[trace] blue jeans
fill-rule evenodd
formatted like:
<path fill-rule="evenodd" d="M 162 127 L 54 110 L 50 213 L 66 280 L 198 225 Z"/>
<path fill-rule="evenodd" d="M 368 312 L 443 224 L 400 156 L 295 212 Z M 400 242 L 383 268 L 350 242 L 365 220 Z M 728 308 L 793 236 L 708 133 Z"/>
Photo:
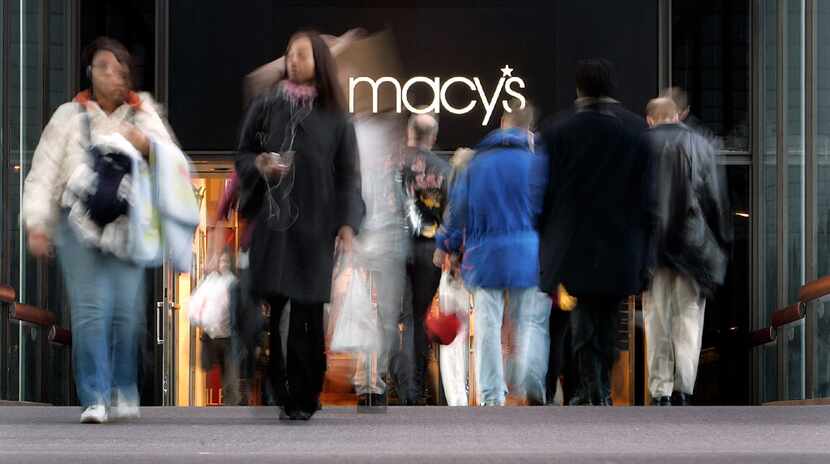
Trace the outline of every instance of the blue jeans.
<path fill-rule="evenodd" d="M 59 227 L 57 241 L 58 255 L 71 306 L 72 351 L 75 380 L 79 400 L 84 407 L 99 404 L 110 405 L 113 388 L 117 390 L 123 400 L 138 403 L 137 374 L 139 335 L 144 332 L 144 268 L 82 245 L 64 220 Z"/>
<path fill-rule="evenodd" d="M 475 304 L 475 336 L 477 387 L 479 394 L 479 403 L 483 405 L 504 405 L 508 389 L 504 371 L 505 362 L 502 357 L 502 341 L 501 334 L 505 305 L 505 292 L 509 300 L 509 316 L 512 324 L 514 345 L 512 358 L 508 363 L 510 370 L 509 382 L 513 387 L 515 393 L 534 401 L 544 401 L 549 345 L 549 319 L 552 301 L 536 288 L 516 289 L 498 289 L 476 288 L 473 292 Z"/>

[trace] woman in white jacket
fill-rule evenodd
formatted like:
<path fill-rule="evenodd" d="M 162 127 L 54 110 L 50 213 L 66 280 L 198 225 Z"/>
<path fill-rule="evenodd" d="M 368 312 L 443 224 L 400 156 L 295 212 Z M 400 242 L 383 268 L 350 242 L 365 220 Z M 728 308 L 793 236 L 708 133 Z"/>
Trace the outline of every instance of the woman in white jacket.
<path fill-rule="evenodd" d="M 147 94 L 137 94 L 131 91 L 131 57 L 126 47 L 112 39 L 100 36 L 84 51 L 84 59 L 91 87 L 57 109 L 43 132 L 25 182 L 22 206 L 22 219 L 28 233 L 29 250 L 37 257 L 49 257 L 55 245 L 70 298 L 73 339 L 73 364 L 78 396 L 84 410 L 81 417 L 82 423 L 104 423 L 109 417 L 134 418 L 139 416 L 139 399 L 136 385 L 139 337 L 143 324 L 144 268 L 130 260 L 125 238 L 129 231 L 129 223 L 124 214 L 111 221 L 91 220 L 83 199 L 96 173 L 92 167 L 90 146 L 106 146 L 110 150 L 149 160 L 154 156 L 153 142 L 170 142 L 171 137 Z M 119 185 L 119 193 L 131 186 L 128 174 Z"/>

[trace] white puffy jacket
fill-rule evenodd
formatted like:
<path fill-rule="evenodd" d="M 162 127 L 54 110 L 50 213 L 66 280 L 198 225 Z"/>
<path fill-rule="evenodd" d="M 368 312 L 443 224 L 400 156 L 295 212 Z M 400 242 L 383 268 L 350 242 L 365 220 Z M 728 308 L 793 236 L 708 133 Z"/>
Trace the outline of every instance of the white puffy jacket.
<path fill-rule="evenodd" d="M 121 124 L 127 120 L 130 106 L 136 109 L 132 123 L 156 142 L 173 142 L 171 135 L 158 113 L 153 98 L 147 93 L 131 94 L 128 100 L 108 116 L 97 103 L 89 99 L 89 92 L 85 91 L 78 94 L 72 102 L 65 103 L 58 108 L 43 131 L 39 143 L 35 150 L 31 168 L 25 180 L 21 211 L 21 220 L 26 228 L 42 231 L 54 240 L 54 230 L 59 218 L 59 202 L 69 176 L 74 172 L 76 167 L 86 159 L 87 142 L 82 112 L 84 105 L 90 116 L 93 143 L 97 143 L 99 138 L 117 132 Z"/>

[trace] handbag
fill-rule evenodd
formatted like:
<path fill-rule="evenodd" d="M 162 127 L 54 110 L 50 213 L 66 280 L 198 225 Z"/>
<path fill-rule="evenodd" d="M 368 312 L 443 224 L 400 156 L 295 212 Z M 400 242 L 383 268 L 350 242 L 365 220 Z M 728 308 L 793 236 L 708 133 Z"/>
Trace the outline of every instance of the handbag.
<path fill-rule="evenodd" d="M 92 144 L 91 121 L 88 113 L 84 110 L 84 125 L 87 144 L 87 152 L 90 158 L 90 166 L 94 174 L 96 181 L 92 183 L 86 197 L 82 199 L 91 219 L 101 228 L 114 221 L 121 216 L 127 215 L 129 208 L 128 196 L 123 194 L 122 184 L 126 175 L 131 172 L 132 164 L 130 157 L 126 154 L 107 150 L 106 152 Z M 131 107 L 126 118 L 132 122 L 134 118 L 135 111 Z"/>

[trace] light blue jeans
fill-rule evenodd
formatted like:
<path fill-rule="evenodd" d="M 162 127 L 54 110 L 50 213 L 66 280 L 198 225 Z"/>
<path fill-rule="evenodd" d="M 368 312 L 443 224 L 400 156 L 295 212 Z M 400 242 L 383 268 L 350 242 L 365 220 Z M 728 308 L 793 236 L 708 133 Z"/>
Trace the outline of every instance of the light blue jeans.
<path fill-rule="evenodd" d="M 110 405 L 113 390 L 117 390 L 122 400 L 138 403 L 137 374 L 139 335 L 144 333 L 144 268 L 82 245 L 66 223 L 62 220 L 56 240 L 58 255 L 71 306 L 72 353 L 75 382 L 80 403 L 83 407 L 99 404 Z"/>
<path fill-rule="evenodd" d="M 537 401 L 544 401 L 549 345 L 549 320 L 552 302 L 550 298 L 536 288 L 514 289 L 499 289 L 477 288 L 473 290 L 475 308 L 474 312 L 477 386 L 480 404 L 490 406 L 504 405 L 509 383 L 517 395 Z M 505 294 L 509 301 L 508 313 L 511 321 L 513 333 L 512 357 L 506 364 L 502 356 L 502 339 L 501 335 L 505 306 Z M 505 364 L 511 374 L 505 379 Z"/>

